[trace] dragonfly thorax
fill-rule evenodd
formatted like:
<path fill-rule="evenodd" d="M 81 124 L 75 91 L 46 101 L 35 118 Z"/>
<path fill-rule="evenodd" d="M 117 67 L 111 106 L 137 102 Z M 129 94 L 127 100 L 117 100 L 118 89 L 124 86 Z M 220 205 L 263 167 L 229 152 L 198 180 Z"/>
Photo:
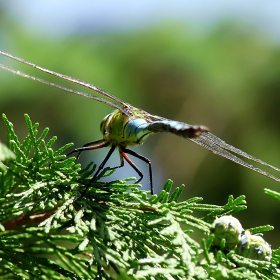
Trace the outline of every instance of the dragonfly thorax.
<path fill-rule="evenodd" d="M 119 146 L 123 147 L 139 145 L 145 142 L 145 141 L 150 134 L 153 134 L 153 132 L 147 130 L 147 126 L 150 124 L 144 119 L 135 117 L 128 116 L 119 110 L 116 110 L 112 113 L 107 115 L 102 121 L 100 126 L 100 130 L 103 135 L 103 139 L 112 146 Z"/>

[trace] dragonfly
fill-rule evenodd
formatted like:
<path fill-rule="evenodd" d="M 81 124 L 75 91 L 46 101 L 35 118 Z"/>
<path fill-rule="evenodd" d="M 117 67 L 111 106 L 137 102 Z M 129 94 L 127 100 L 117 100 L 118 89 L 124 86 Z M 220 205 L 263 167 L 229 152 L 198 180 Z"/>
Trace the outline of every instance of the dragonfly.
<path fill-rule="evenodd" d="M 46 73 L 82 86 L 100 94 L 102 97 L 71 89 L 36 77 L 2 64 L 0 64 L 0 68 L 6 70 L 23 77 L 58 88 L 62 90 L 94 100 L 112 107 L 114 111 L 103 119 L 100 126 L 100 130 L 103 136 L 102 139 L 84 144 L 82 147 L 75 149 L 67 155 L 69 156 L 77 152 L 77 159 L 82 152 L 107 147 L 111 148 L 101 163 L 80 196 L 83 197 L 91 185 L 103 169 L 116 148 L 119 152 L 120 160 L 120 165 L 112 168 L 113 169 L 123 167 L 125 161 L 134 169 L 140 178 L 134 183 L 139 183 L 143 178 L 143 174 L 139 168 L 135 165 L 128 155 L 134 156 L 148 164 L 150 189 L 152 196 L 154 192 L 152 176 L 152 165 L 150 160 L 127 147 L 135 146 L 143 144 L 150 135 L 161 132 L 168 132 L 184 138 L 216 154 L 276 181 L 280 182 L 279 178 L 249 163 L 241 158 L 245 158 L 280 172 L 280 169 L 261 160 L 231 145 L 209 132 L 208 127 L 201 125 L 192 125 L 185 123 L 168 119 L 163 117 L 151 114 L 141 109 L 137 108 L 94 85 L 72 77 L 52 71 L 20 58 L 0 50 L 0 54 Z"/>

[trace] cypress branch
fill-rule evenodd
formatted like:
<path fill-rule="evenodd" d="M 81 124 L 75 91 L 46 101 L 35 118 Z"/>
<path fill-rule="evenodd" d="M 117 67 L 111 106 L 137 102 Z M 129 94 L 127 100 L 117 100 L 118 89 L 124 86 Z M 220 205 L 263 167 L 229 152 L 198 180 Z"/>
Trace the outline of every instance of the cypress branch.
<path fill-rule="evenodd" d="M 273 251 L 271 259 L 261 260 L 262 254 L 252 250 L 253 241 L 269 251 L 268 244 L 258 236 L 252 234 L 272 230 L 272 226 L 260 226 L 239 234 L 248 238 L 246 250 L 238 242 L 231 251 L 227 251 L 227 226 L 221 232 L 221 241 L 216 244 L 216 234 L 214 226 L 218 217 L 224 217 L 222 221 L 226 223 L 229 216 L 246 209 L 245 196 L 234 198 L 230 196 L 226 205 L 220 206 L 201 203 L 203 198 L 197 197 L 179 202 L 184 186 L 177 187 L 172 193 L 172 181 L 168 180 L 163 189 L 158 195 L 149 196 L 147 191 L 139 190 L 140 184 L 127 184 L 131 178 L 105 183 L 98 180 L 111 174 L 112 170 L 105 169 L 92 184 L 85 197 L 76 200 L 88 184 L 95 166 L 91 162 L 84 170 L 72 157 L 68 158 L 63 154 L 73 144 L 67 144 L 55 151 L 51 148 L 57 137 L 52 137 L 49 141 L 45 140 L 49 130 L 45 128 L 39 136 L 37 123 L 33 124 L 27 114 L 25 118 L 29 134 L 20 142 L 11 124 L 4 114 L 3 119 L 7 127 L 7 147 L 0 143 L 1 228 L 0 237 L 0 273 L 2 279 L 170 279 L 279 279 L 279 271 L 277 266 L 280 260 L 279 249 Z M 200 239 L 196 238 L 196 232 L 204 233 L 204 238 Z M 266 191 L 269 194 L 279 199 L 279 193 Z M 256 253 L 243 256 L 244 251 Z"/>

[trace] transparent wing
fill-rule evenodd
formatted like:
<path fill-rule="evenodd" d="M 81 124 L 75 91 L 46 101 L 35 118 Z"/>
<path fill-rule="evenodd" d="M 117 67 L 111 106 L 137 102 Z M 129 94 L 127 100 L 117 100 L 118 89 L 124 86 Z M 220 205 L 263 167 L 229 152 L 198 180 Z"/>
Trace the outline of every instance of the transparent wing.
<path fill-rule="evenodd" d="M 27 78 L 49 85 L 69 92 L 75 94 L 83 96 L 97 101 L 108 105 L 114 108 L 118 109 L 122 111 L 126 114 L 129 113 L 124 109 L 132 106 L 124 102 L 120 99 L 110 94 L 98 87 L 89 83 L 80 80 L 69 76 L 58 73 L 36 65 L 36 64 L 27 61 L 12 55 L 4 52 L 0 50 L 0 54 L 1 54 L 12 59 L 20 62 L 24 64 L 49 74 L 80 85 L 99 93 L 107 98 L 111 100 L 111 101 L 89 94 L 83 92 L 70 89 L 57 84 L 53 83 L 47 81 L 25 73 L 7 66 L 0 64 L 0 68 L 6 70 L 23 77 Z"/>
<path fill-rule="evenodd" d="M 260 164 L 268 167 L 277 171 L 280 171 L 280 169 L 269 164 L 244 152 L 243 151 L 232 146 L 228 144 L 224 141 L 209 132 L 205 132 L 207 133 L 202 133 L 199 137 L 193 138 L 188 139 L 204 148 L 209 150 L 215 154 L 219 155 L 241 165 L 247 168 L 259 173 L 276 181 L 280 182 L 280 179 L 263 170 L 256 167 L 248 163 L 236 156 L 237 155 L 244 157 Z"/>

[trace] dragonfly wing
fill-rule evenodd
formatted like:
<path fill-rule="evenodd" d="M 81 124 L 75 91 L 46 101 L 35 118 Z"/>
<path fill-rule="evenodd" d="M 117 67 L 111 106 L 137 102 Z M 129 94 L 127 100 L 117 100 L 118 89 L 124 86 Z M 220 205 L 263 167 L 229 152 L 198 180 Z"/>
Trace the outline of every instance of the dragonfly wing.
<path fill-rule="evenodd" d="M 68 92 L 85 97 L 91 99 L 93 99 L 99 102 L 107 105 L 113 108 L 117 109 L 121 111 L 125 114 L 129 116 L 130 116 L 129 112 L 123 107 L 128 107 L 128 104 L 122 102 L 122 106 L 113 102 L 94 95 L 79 91 L 74 90 L 51 82 L 49 82 L 43 79 L 30 75 L 18 70 L 14 69 L 11 67 L 0 64 L 0 68 L 1 68 L 8 71 L 18 75 L 22 77 L 30 79 L 50 86 L 55 87 Z"/>
<path fill-rule="evenodd" d="M 256 167 L 246 162 L 235 155 L 233 153 L 249 159 L 256 162 L 275 170 L 280 171 L 280 169 L 269 164 L 244 152 L 243 151 L 232 146 L 227 143 L 216 136 L 208 132 L 207 132 L 195 138 L 190 138 L 189 140 L 199 145 L 204 148 L 209 150 L 215 154 L 219 155 L 241 165 L 256 172 L 261 174 L 274 180 L 280 182 L 280 179 L 263 170 Z"/>
<path fill-rule="evenodd" d="M 0 64 L 0 68 L 11 72 L 20 76 L 46 84 L 51 86 L 56 87 L 65 91 L 86 97 L 108 105 L 114 108 L 121 110 L 125 114 L 129 115 L 129 112 L 124 109 L 131 106 L 120 99 L 112 95 L 100 88 L 94 85 L 72 77 L 53 71 L 37 65 L 33 63 L 17 57 L 5 52 L 0 50 L 0 54 L 22 63 L 31 67 L 39 70 L 46 73 L 68 81 L 77 84 L 94 91 L 109 99 L 110 101 L 93 95 L 78 91 L 74 90 L 68 88 L 36 77 L 14 69 L 10 67 Z"/>

